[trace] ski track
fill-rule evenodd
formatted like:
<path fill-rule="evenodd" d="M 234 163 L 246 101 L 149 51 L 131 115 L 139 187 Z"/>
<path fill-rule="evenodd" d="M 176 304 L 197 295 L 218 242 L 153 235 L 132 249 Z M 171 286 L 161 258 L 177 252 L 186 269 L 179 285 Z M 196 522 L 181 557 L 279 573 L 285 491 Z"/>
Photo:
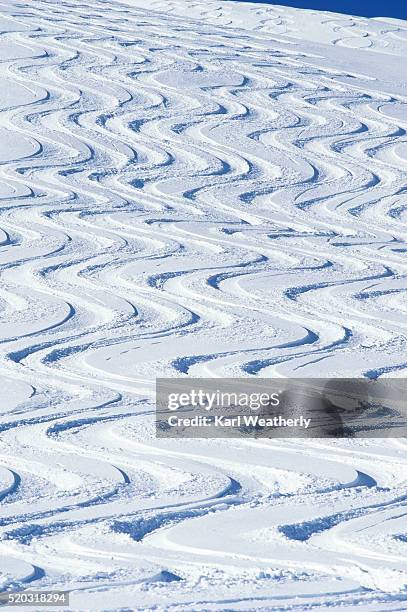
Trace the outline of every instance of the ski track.
<path fill-rule="evenodd" d="M 406 218 L 407 102 L 405 82 L 392 80 L 393 68 L 401 74 L 407 51 L 407 24 L 235 2 L 153 2 L 147 11 L 141 1 L 0 1 L 0 167 L 1 379 L 3 394 L 0 415 L 0 584 L 3 589 L 72 589 L 70 610 L 307 610 L 340 606 L 344 610 L 406 610 L 406 443 L 402 440 L 156 440 L 153 432 L 155 376 L 405 376 L 406 362 Z"/>

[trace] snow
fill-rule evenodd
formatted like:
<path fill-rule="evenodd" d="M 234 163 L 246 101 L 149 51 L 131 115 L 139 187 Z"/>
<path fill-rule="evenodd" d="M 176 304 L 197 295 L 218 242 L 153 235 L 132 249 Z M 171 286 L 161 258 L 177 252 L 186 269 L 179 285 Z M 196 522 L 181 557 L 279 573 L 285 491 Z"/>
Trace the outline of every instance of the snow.
<path fill-rule="evenodd" d="M 384 611 L 405 609 L 407 580 L 405 503 L 407 446 L 403 439 L 281 440 L 196 440 L 156 439 L 154 425 L 154 384 L 157 376 L 236 377 L 379 376 L 404 377 L 406 366 L 406 235 L 407 23 L 396 19 L 373 19 L 246 2 L 167 0 L 86 0 L 0 0 L 0 272 L 0 376 L 3 394 L 0 410 L 0 588 L 70 590 L 70 610 L 304 610 L 316 607 Z"/>

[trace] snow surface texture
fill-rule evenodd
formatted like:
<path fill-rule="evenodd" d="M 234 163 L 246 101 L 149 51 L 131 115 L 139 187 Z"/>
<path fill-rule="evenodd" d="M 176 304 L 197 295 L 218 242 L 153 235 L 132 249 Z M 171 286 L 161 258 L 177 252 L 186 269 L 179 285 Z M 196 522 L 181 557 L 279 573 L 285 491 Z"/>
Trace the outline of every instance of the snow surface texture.
<path fill-rule="evenodd" d="M 311 610 L 340 605 L 342 610 L 407 610 L 406 443 L 401 440 L 156 441 L 153 426 L 155 376 L 405 376 L 406 361 L 406 222 L 407 24 L 247 3 L 202 1 L 140 2 L 30 0 L 0 2 L 1 352 L 0 587 L 71 589 L 71 610 Z"/>

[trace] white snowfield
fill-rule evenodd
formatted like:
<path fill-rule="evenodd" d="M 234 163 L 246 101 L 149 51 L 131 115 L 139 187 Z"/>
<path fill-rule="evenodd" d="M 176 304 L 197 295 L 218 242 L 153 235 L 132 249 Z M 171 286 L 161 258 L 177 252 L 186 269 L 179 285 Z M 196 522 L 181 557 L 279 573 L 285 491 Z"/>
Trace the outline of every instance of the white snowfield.
<path fill-rule="evenodd" d="M 325 440 L 156 440 L 154 428 L 154 384 L 156 376 L 235 377 L 381 376 L 404 377 L 406 371 L 407 23 L 228 1 L 0 0 L 0 340 L 0 587 L 7 590 L 38 589 L 71 590 L 70 610 L 291 610 L 302 611 L 331 608 L 383 611 L 407 609 L 407 444 L 403 439 Z"/>

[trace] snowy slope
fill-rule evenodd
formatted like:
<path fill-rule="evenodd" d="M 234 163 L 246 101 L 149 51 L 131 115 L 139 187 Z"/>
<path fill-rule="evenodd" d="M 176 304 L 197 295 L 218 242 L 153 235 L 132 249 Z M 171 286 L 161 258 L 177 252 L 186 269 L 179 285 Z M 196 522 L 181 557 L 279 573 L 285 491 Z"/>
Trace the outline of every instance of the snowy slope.
<path fill-rule="evenodd" d="M 156 441 L 153 429 L 155 376 L 403 376 L 406 366 L 407 91 L 406 86 L 407 24 L 239 2 L 157 1 L 76 0 L 0 1 L 0 264 L 1 268 L 0 373 L 3 394 L 0 409 L 0 584 L 2 588 L 71 589 L 71 610 L 303 610 L 339 606 L 344 610 L 403 610 L 407 607 L 406 444 L 405 440 Z"/>

